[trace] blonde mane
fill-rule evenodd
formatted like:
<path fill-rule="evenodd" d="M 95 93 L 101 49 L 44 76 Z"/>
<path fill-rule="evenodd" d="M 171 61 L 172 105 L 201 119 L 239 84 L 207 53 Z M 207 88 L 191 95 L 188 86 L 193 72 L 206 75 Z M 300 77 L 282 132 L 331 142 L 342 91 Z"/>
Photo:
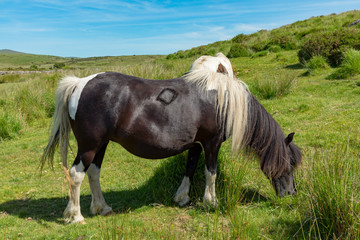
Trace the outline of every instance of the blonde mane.
<path fill-rule="evenodd" d="M 247 85 L 242 81 L 224 74 L 203 69 L 195 69 L 189 71 L 185 76 L 185 80 L 190 83 L 194 83 L 205 93 L 211 90 L 217 90 L 217 112 L 221 122 L 226 131 L 225 133 L 227 138 L 232 136 L 232 150 L 235 154 L 239 153 L 243 143 L 244 135 L 246 131 L 248 116 L 248 103 L 249 91 Z"/>

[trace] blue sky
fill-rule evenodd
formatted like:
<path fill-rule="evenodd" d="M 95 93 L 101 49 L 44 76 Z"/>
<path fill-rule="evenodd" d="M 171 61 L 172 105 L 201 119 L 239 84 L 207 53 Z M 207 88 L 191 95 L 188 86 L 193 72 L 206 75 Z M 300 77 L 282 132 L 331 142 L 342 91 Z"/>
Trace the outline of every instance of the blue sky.
<path fill-rule="evenodd" d="M 199 1 L 175 1 L 171 0 L 163 1 L 142 0 L 136 1 L 96 0 L 89 1 L 77 0 L 0 0 L 0 49 L 10 49 L 30 53 L 79 57 L 152 54 L 167 54 L 222 40 L 227 40 L 241 33 L 248 34 L 263 29 L 271 29 L 315 16 L 332 14 L 356 9 L 360 9 L 360 0 L 297 0 L 289 1 L 257 0 L 215 1 L 211 0 Z"/>

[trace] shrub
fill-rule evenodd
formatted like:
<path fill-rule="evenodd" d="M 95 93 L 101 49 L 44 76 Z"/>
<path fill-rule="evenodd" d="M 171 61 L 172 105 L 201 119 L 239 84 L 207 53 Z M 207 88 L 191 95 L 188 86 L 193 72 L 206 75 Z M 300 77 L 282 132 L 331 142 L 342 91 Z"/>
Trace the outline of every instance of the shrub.
<path fill-rule="evenodd" d="M 30 70 L 35 70 L 33 71 L 39 70 L 39 67 L 36 65 L 31 65 L 30 68 Z"/>
<path fill-rule="evenodd" d="M 251 56 L 251 52 L 248 48 L 243 45 L 239 44 L 233 44 L 230 49 L 227 55 L 227 57 L 231 58 L 242 57 L 247 57 Z"/>
<path fill-rule="evenodd" d="M 344 59 L 340 67 L 333 73 L 327 78 L 329 79 L 345 79 L 360 73 L 360 51 L 354 50 L 355 49 L 350 49 L 345 52 L 345 54 Z"/>
<path fill-rule="evenodd" d="M 65 63 L 55 63 L 54 66 L 55 69 L 61 69 L 65 67 Z"/>
<path fill-rule="evenodd" d="M 298 57 L 300 62 L 304 64 L 308 61 L 314 56 L 322 56 L 326 58 L 328 63 L 332 66 L 335 67 L 339 66 L 343 60 L 344 56 L 344 51 L 348 48 L 360 49 L 360 29 L 352 28 L 345 28 L 340 30 L 336 30 L 332 32 L 323 32 L 310 34 L 302 45 L 298 53 Z"/>
<path fill-rule="evenodd" d="M 271 45 L 268 49 L 268 51 L 275 53 L 277 53 L 281 51 L 281 47 L 278 45 Z"/>
<path fill-rule="evenodd" d="M 265 50 L 263 51 L 261 51 L 256 53 L 252 56 L 253 58 L 257 57 L 261 57 L 266 56 L 269 54 L 269 51 Z"/>
<path fill-rule="evenodd" d="M 298 40 L 296 40 L 294 36 L 284 35 L 273 35 L 272 37 L 271 35 L 270 41 L 268 45 L 269 46 L 275 45 L 279 46 L 283 49 L 290 50 L 297 49 L 298 45 Z"/>
<path fill-rule="evenodd" d="M 246 41 L 250 38 L 249 35 L 241 34 L 238 35 L 231 39 L 232 42 L 235 43 L 241 43 Z"/>
<path fill-rule="evenodd" d="M 306 67 L 310 69 L 310 70 L 323 69 L 329 68 L 329 66 L 326 60 L 323 56 L 314 56 L 306 63 Z"/>

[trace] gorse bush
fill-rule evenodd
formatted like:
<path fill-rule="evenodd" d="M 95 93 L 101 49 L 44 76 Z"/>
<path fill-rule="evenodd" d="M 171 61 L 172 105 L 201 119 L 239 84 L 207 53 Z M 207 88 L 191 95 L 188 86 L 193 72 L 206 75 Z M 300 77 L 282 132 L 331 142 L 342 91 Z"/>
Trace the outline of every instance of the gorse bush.
<path fill-rule="evenodd" d="M 304 64 L 309 61 L 312 57 L 317 56 L 323 56 L 332 67 L 337 67 L 343 62 L 345 50 L 349 48 L 360 49 L 360 29 L 352 28 L 344 28 L 340 30 L 336 30 L 332 32 L 325 31 L 311 34 L 307 36 L 305 41 L 302 45 L 298 53 L 298 57 L 300 62 Z"/>
<path fill-rule="evenodd" d="M 235 43 L 236 44 L 233 44 L 229 51 L 227 55 L 227 57 L 231 58 L 242 57 L 248 57 L 252 54 L 250 50 L 245 46 L 244 45 Z"/>
<path fill-rule="evenodd" d="M 329 79 L 345 79 L 360 73 L 360 51 L 354 50 L 355 49 L 350 49 L 346 51 L 344 55 L 344 59 L 340 67 L 333 73 L 327 78 Z"/>

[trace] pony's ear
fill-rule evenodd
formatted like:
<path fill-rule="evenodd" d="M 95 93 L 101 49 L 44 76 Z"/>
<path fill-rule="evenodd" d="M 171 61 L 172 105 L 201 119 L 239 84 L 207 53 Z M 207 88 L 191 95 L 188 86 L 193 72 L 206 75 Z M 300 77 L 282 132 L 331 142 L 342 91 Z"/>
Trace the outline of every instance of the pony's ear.
<path fill-rule="evenodd" d="M 285 141 L 286 145 L 288 145 L 292 142 L 294 134 L 296 133 L 294 132 L 290 133 L 285 139 Z"/>
<path fill-rule="evenodd" d="M 228 73 L 225 67 L 220 63 L 218 66 L 217 72 L 225 74 L 229 74 Z"/>

